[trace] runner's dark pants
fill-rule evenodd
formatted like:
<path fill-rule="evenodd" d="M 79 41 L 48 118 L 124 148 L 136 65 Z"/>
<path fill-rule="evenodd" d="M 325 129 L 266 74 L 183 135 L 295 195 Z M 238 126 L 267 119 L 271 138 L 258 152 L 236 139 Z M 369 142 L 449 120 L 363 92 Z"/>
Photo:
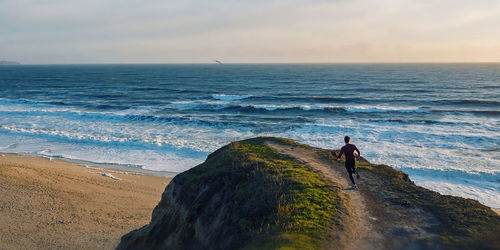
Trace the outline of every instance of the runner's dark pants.
<path fill-rule="evenodd" d="M 355 181 L 353 177 L 353 173 L 356 173 L 355 160 L 351 160 L 347 161 L 346 159 L 345 166 L 348 173 L 349 173 L 349 177 L 354 186 L 355 185 L 356 185 Z"/>

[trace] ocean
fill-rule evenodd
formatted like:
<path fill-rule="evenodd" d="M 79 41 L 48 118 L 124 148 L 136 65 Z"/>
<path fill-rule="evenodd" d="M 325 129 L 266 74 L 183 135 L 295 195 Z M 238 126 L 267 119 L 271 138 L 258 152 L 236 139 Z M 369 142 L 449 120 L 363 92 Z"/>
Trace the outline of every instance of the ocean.
<path fill-rule="evenodd" d="M 339 149 L 343 144 L 343 137 L 348 134 L 361 151 L 363 156 L 373 163 L 387 164 L 405 172 L 418 184 L 441 193 L 475 199 L 491 207 L 500 208 L 500 64 L 215 64 L 196 64 L 190 65 L 161 64 L 157 65 L 25 65 L 0 67 L 0 152 L 57 157 L 103 164 L 114 164 L 171 175 L 184 171 L 204 161 L 208 154 L 229 142 L 259 136 L 289 137 L 299 142 L 322 148 Z"/>

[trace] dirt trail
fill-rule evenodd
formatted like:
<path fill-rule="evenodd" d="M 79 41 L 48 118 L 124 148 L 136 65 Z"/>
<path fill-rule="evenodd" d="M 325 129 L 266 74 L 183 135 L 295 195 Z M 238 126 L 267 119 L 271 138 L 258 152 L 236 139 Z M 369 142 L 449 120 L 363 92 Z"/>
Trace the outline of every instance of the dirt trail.
<path fill-rule="evenodd" d="M 345 169 L 341 163 L 336 163 L 333 165 L 329 158 L 325 158 L 321 149 L 312 149 L 294 146 L 288 146 L 272 143 L 267 143 L 281 154 L 288 155 L 300 161 L 318 171 L 330 182 L 341 189 L 341 197 L 344 199 L 346 208 L 349 215 L 346 230 L 348 235 L 346 236 L 347 242 L 351 243 L 344 247 L 347 249 L 383 249 L 383 241 L 381 236 L 375 229 L 372 222 L 374 218 L 370 216 L 364 197 L 359 191 L 350 189 L 351 184 Z"/>
<path fill-rule="evenodd" d="M 405 209 L 399 204 L 389 202 L 387 196 L 391 193 L 386 191 L 384 180 L 362 169 L 357 168 L 361 176 L 357 183 L 358 189 L 350 190 L 351 184 L 344 166 L 343 162 L 332 162 L 330 151 L 318 148 L 284 145 L 270 142 L 267 144 L 282 154 L 288 155 L 320 172 L 333 185 L 340 188 L 340 196 L 347 212 L 344 230 L 343 242 L 348 242 L 348 244 L 340 247 L 344 249 L 420 249 L 430 247 L 422 245 L 437 236 L 425 230 L 438 222 L 431 214 L 417 208 Z M 337 245 L 330 248 L 339 248 Z"/>

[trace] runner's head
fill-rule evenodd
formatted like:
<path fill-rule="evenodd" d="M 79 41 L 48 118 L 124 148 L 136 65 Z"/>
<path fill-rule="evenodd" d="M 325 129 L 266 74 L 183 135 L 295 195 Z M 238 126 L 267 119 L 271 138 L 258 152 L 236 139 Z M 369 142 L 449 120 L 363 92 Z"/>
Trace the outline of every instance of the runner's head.
<path fill-rule="evenodd" d="M 349 136 L 345 136 L 344 139 L 345 143 L 349 143 L 350 141 L 350 137 Z"/>

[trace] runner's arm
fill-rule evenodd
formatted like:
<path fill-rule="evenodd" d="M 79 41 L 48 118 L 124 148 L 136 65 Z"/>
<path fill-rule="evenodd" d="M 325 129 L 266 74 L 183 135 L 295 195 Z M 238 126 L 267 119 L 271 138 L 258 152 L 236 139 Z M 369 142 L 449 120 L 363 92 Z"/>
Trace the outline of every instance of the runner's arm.
<path fill-rule="evenodd" d="M 336 157 L 336 160 L 338 160 L 342 155 L 344 152 L 342 147 L 339 153 Z"/>
<path fill-rule="evenodd" d="M 355 145 L 355 150 L 358 154 L 356 158 L 359 158 L 360 156 L 360 152 L 356 146 Z"/>

